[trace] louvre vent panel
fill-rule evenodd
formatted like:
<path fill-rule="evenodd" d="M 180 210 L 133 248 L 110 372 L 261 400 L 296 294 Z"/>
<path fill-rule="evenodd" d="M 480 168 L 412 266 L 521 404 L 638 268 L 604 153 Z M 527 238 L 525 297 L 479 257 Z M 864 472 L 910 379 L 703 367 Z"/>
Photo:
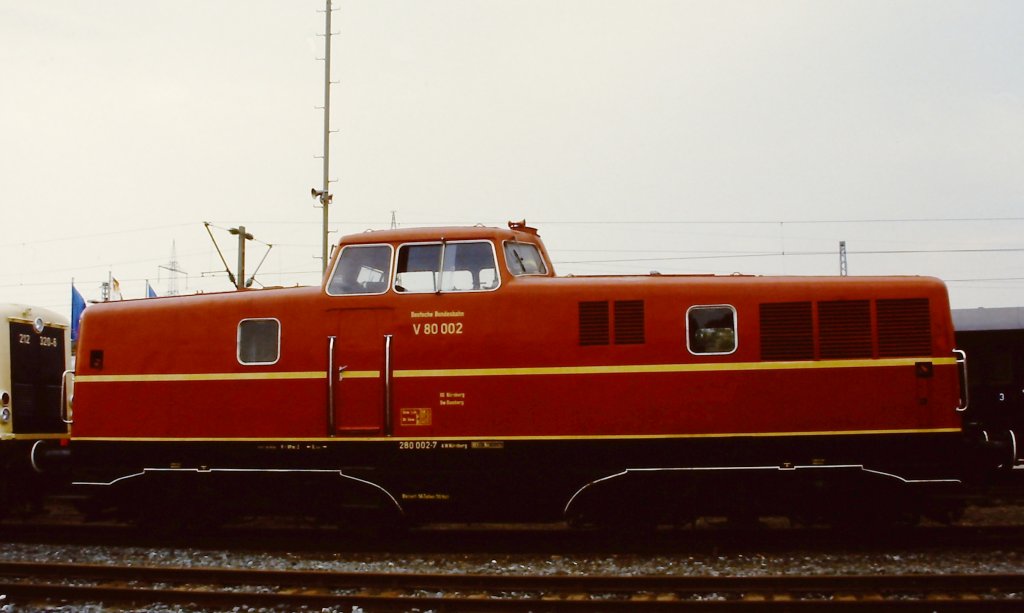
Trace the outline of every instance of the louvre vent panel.
<path fill-rule="evenodd" d="M 638 300 L 631 300 L 629 301 L 615 301 L 614 306 L 614 343 L 619 344 L 643 344 L 645 340 L 644 301 Z"/>
<path fill-rule="evenodd" d="M 927 298 L 919 299 L 896 299 L 878 300 L 877 305 L 879 357 L 887 357 L 925 356 L 932 354 L 931 337 L 930 306 Z"/>
<path fill-rule="evenodd" d="M 609 303 L 604 301 L 579 302 L 579 341 L 581 346 L 608 345 L 610 336 L 609 327 Z"/>
<path fill-rule="evenodd" d="M 760 304 L 761 352 L 761 360 L 781 361 L 814 359 L 812 307 L 810 302 L 790 302 L 786 303 Z"/>
<path fill-rule="evenodd" d="M 856 301 L 828 301 L 818 303 L 819 332 L 820 336 L 820 355 L 822 359 L 847 358 L 868 358 L 873 357 L 870 301 L 866 300 Z"/>
<path fill-rule="evenodd" d="M 909 357 L 930 355 L 932 348 L 930 306 L 928 298 L 878 300 L 875 305 L 876 333 L 872 325 L 872 305 L 870 300 L 824 301 L 817 303 L 817 342 L 819 359 L 844 359 L 871 358 L 876 355 L 876 343 L 878 357 Z M 761 360 L 771 361 L 815 359 L 815 334 L 813 320 L 813 306 L 811 302 L 766 303 L 760 305 Z"/>

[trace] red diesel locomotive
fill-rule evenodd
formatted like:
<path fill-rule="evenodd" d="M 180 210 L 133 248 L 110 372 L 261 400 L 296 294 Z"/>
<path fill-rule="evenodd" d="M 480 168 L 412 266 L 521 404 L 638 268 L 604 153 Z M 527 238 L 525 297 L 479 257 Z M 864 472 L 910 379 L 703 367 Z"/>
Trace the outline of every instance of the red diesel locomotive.
<path fill-rule="evenodd" d="M 78 349 L 71 447 L 76 488 L 91 495 L 97 506 L 144 513 L 223 514 L 275 509 L 340 520 L 351 517 L 479 520 L 684 521 L 703 514 L 786 513 L 816 517 L 847 513 L 876 517 L 947 511 L 942 500 L 961 480 L 960 376 L 946 289 L 938 279 L 917 277 L 835 278 L 673 275 L 556 277 L 537 231 L 519 222 L 507 228 L 409 228 L 343 236 L 322 285 L 106 303 L 86 310 Z"/>

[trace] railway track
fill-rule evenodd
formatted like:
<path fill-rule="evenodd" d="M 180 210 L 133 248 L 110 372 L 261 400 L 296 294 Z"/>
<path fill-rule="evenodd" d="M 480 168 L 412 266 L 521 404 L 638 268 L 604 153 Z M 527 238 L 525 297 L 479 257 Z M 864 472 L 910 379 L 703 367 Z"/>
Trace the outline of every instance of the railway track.
<path fill-rule="evenodd" d="M 25 518 L 9 517 L 0 522 L 0 541 L 75 544 L 135 544 L 141 546 L 194 546 L 198 538 L 206 546 L 231 548 L 257 541 L 264 549 L 409 552 L 423 551 L 496 552 L 641 552 L 646 553 L 757 548 L 763 550 L 875 548 L 938 546 L 951 547 L 995 545 L 1024 547 L 1024 500 L 1017 504 L 971 507 L 966 524 L 877 527 L 871 525 L 836 528 L 795 526 L 783 518 L 767 518 L 753 525 L 737 525 L 711 519 L 680 528 L 651 531 L 570 529 L 563 523 L 537 524 L 458 524 L 414 526 L 407 529 L 360 527 L 350 529 L 322 525 L 299 518 L 264 517 L 232 522 L 220 528 L 156 531 L 117 521 L 87 521 L 70 505 L 52 500 L 41 514 Z"/>
<path fill-rule="evenodd" d="M 296 609 L 300 607 L 361 607 L 368 611 L 422 610 L 457 611 L 529 610 L 534 611 L 582 610 L 586 611 L 687 610 L 702 611 L 744 608 L 762 610 L 787 610 L 1014 611 L 1024 608 L 1024 574 L 801 576 L 710 577 L 706 576 L 603 576 L 458 574 L 350 573 L 319 571 L 286 571 L 210 568 L 152 567 L 0 562 L 0 591 L 10 604 L 68 603 L 73 604 L 191 605 L 201 609 L 239 606 Z"/>

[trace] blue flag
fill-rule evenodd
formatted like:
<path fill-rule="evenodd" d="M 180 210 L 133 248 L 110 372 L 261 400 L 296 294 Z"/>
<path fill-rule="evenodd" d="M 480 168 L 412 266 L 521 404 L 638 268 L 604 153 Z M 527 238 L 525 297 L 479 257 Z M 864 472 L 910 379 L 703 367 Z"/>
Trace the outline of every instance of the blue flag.
<path fill-rule="evenodd" d="M 77 341 L 79 331 L 80 319 L 86 307 L 86 303 L 84 298 L 74 285 L 72 281 L 71 314 L 71 341 Z"/>
<path fill-rule="evenodd" d="M 146 298 L 154 298 L 159 296 L 151 286 L 148 280 L 146 282 Z"/>

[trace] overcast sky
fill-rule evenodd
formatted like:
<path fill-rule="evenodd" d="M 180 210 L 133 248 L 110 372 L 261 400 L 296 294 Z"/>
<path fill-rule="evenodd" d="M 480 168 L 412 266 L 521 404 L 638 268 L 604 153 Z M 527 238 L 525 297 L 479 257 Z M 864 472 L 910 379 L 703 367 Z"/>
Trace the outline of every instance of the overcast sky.
<path fill-rule="evenodd" d="M 335 0 L 332 78 L 332 241 L 342 234 L 389 226 L 393 211 L 399 225 L 501 224 L 523 218 L 540 229 L 560 274 L 663 273 L 839 274 L 838 241 L 846 240 L 850 274 L 928 274 L 947 280 L 954 307 L 1024 306 L 1024 1 L 972 1 Z M 231 289 L 203 222 L 208 220 L 230 266 L 236 266 L 236 242 L 224 229 L 242 224 L 259 239 L 248 251 L 249 272 L 273 243 L 256 281 L 265 285 L 319 284 L 321 215 L 308 191 L 321 183 L 323 76 L 323 0 L 0 1 L 0 301 L 34 303 L 67 312 L 71 280 L 91 300 L 111 273 L 127 297 L 143 297 L 147 278 L 160 295 L 169 290 L 172 245 L 184 274 L 176 280 L 181 293 Z"/>

